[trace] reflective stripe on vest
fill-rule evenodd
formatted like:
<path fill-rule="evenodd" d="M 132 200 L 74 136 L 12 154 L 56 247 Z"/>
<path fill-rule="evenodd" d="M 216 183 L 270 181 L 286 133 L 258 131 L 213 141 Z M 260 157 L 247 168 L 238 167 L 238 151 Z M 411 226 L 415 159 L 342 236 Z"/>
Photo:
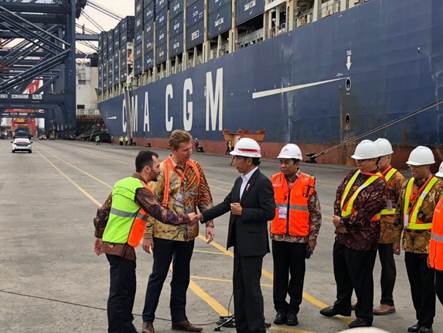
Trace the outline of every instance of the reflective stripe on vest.
<path fill-rule="evenodd" d="M 309 175 L 300 172 L 297 177 L 290 190 L 284 173 L 278 173 L 272 176 L 272 182 L 274 190 L 274 197 L 276 205 L 276 211 L 275 216 L 271 223 L 271 234 L 280 235 L 286 235 L 298 237 L 308 237 L 310 229 L 310 223 L 308 206 L 308 202 L 315 190 L 315 178 Z"/>
<path fill-rule="evenodd" d="M 389 182 L 392 177 L 396 174 L 398 170 L 396 168 L 390 167 L 390 168 L 386 174 L 384 174 L 384 178 L 386 182 Z M 387 215 L 395 215 L 397 212 L 398 211 L 394 208 L 390 209 L 383 209 L 380 213 L 380 215 L 384 216 Z"/>
<path fill-rule="evenodd" d="M 163 190 L 162 207 L 168 207 L 170 190 L 170 182 L 171 172 L 175 172 L 174 163 L 171 157 L 168 157 L 163 163 L 164 186 Z M 200 172 L 194 160 L 189 160 L 186 162 L 185 169 L 183 172 L 183 176 L 184 176 L 187 168 L 189 165 L 193 169 L 197 179 L 198 185 L 200 182 Z M 181 176 L 181 181 L 184 182 L 184 177 Z"/>
<path fill-rule="evenodd" d="M 432 227 L 432 223 L 424 223 L 417 219 L 417 216 L 425 198 L 439 180 L 436 177 L 430 176 L 426 182 L 424 188 L 418 193 L 415 195 L 419 195 L 412 207 L 410 208 L 412 192 L 415 179 L 412 177 L 407 183 L 404 201 L 403 214 L 403 223 L 405 227 L 411 230 L 430 230 Z"/>
<path fill-rule="evenodd" d="M 439 201 L 434 210 L 432 226 L 431 237 L 429 245 L 428 265 L 432 268 L 443 272 L 443 197 L 441 197 Z"/>
<path fill-rule="evenodd" d="M 128 177 L 119 181 L 114 185 L 112 193 L 112 205 L 106 227 L 102 238 L 104 242 L 123 244 L 127 243 L 132 246 L 137 246 L 143 238 L 144 231 L 148 215 L 147 213 L 143 211 L 135 201 L 135 196 L 137 189 L 144 188 L 144 184 L 139 179 L 132 177 Z"/>
<path fill-rule="evenodd" d="M 341 198 L 341 217 L 345 218 L 351 216 L 354 210 L 353 205 L 360 192 L 369 186 L 373 183 L 380 178 L 380 174 L 372 175 L 360 186 L 358 188 L 346 202 L 346 200 L 352 187 L 354 184 L 358 176 L 361 173 L 360 170 L 357 170 L 347 184 Z M 379 213 L 370 220 L 374 221 L 378 221 L 380 218 Z"/>

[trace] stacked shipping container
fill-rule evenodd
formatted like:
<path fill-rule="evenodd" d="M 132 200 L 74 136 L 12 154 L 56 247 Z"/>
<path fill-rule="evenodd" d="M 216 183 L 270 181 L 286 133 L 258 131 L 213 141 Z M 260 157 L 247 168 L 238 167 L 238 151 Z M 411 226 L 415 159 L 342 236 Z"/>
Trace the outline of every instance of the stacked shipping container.
<path fill-rule="evenodd" d="M 155 10 L 155 5 L 154 0 L 144 0 L 143 9 L 144 22 L 143 27 L 144 54 L 143 67 L 143 71 L 147 71 L 154 67 L 154 32 Z"/>
<path fill-rule="evenodd" d="M 203 43 L 204 39 L 204 0 L 188 0 L 186 11 L 186 49 L 190 49 L 194 47 Z"/>

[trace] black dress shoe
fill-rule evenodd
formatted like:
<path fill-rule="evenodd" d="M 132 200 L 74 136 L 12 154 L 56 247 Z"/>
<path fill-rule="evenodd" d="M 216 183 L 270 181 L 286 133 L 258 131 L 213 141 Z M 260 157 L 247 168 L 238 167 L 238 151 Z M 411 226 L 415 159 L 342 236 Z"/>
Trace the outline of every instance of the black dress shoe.
<path fill-rule="evenodd" d="M 297 314 L 293 313 L 288 313 L 286 324 L 289 326 L 297 326 L 299 324 L 297 316 Z"/>
<path fill-rule="evenodd" d="M 277 325 L 281 325 L 286 324 L 287 320 L 287 316 L 286 313 L 282 312 L 277 312 L 276 316 L 273 322 Z"/>
<path fill-rule="evenodd" d="M 407 331 L 410 333 L 417 333 L 419 331 L 420 327 L 418 323 L 415 324 L 409 327 Z"/>
<path fill-rule="evenodd" d="M 346 316 L 350 316 L 351 315 L 350 311 L 349 313 L 346 313 L 342 311 L 338 311 L 333 307 L 335 306 L 330 306 L 320 310 L 320 314 L 324 315 L 322 316 L 330 317 L 338 315 Z"/>
<path fill-rule="evenodd" d="M 418 333 L 433 333 L 433 330 L 431 326 L 430 328 L 423 326 L 421 326 L 418 331 Z"/>
<path fill-rule="evenodd" d="M 349 328 L 366 327 L 370 327 L 372 326 L 372 322 L 368 321 L 364 319 L 360 318 L 357 317 L 356 319 L 349 324 Z"/>

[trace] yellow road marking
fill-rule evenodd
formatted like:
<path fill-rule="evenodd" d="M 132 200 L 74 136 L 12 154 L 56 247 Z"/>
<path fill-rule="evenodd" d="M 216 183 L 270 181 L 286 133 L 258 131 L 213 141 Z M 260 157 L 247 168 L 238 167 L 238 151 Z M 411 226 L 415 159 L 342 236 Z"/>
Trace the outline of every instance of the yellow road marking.
<path fill-rule="evenodd" d="M 287 327 L 282 327 L 272 326 L 270 329 L 270 331 L 274 332 L 291 333 L 313 333 L 315 332 L 300 329 Z"/>
<path fill-rule="evenodd" d="M 303 293 L 303 297 L 304 299 L 318 308 L 321 309 L 328 306 L 328 305 L 315 297 L 309 293 L 305 291 Z M 227 250 L 220 244 L 215 241 L 213 241 L 209 244 L 223 253 L 227 256 L 232 257 L 234 256 L 233 252 L 229 250 Z M 273 273 L 268 271 L 264 269 L 262 269 L 262 275 L 266 278 L 272 281 L 273 281 Z M 338 316 L 337 318 L 341 319 L 343 321 L 348 324 L 352 321 L 349 317 L 344 317 Z M 204 237 L 200 234 L 198 237 L 199 240 L 206 242 Z"/>
<path fill-rule="evenodd" d="M 222 255 L 224 254 L 219 252 L 213 251 L 209 251 L 194 249 L 193 252 L 208 254 L 217 255 Z"/>
<path fill-rule="evenodd" d="M 215 278 L 211 277 L 201 276 L 192 275 L 191 277 L 196 280 L 202 280 L 218 282 L 228 283 L 232 284 L 232 280 L 230 279 Z M 268 288 L 272 288 L 273 287 L 272 284 L 261 283 L 261 286 Z"/>
<path fill-rule="evenodd" d="M 303 298 L 307 301 L 320 309 L 329 306 L 323 302 L 312 295 L 305 291 L 303 294 Z M 213 241 L 209 244 L 218 250 L 226 256 L 233 257 L 233 252 L 225 249 L 225 247 L 215 241 Z M 61 172 L 61 170 L 54 165 L 47 159 L 45 158 L 48 162 L 63 174 L 72 183 L 83 193 L 88 196 L 87 192 L 82 189 L 72 180 L 67 176 Z M 273 282 L 273 274 L 263 268 L 262 272 L 263 276 L 264 276 Z M 350 318 L 342 317 L 338 316 L 341 320 L 349 324 L 352 320 Z M 201 235 L 198 235 L 198 239 L 206 243 L 205 237 Z M 99 179 L 91 175 L 86 172 L 82 172 L 86 175 L 91 176 L 96 180 Z M 58 157 L 58 159 L 69 165 L 70 163 Z M 74 166 L 76 169 L 81 170 L 80 168 Z M 92 200 L 95 200 L 91 195 Z"/>
<path fill-rule="evenodd" d="M 214 298 L 208 294 L 194 281 L 190 280 L 189 288 L 200 298 L 204 301 L 216 312 L 220 315 L 226 315 L 229 311 L 224 307 Z M 43 159 L 45 160 L 55 169 L 66 179 L 73 185 L 84 195 L 98 207 L 102 206 L 94 197 L 85 190 L 71 178 L 67 175 L 46 157 L 42 153 L 38 152 Z"/>

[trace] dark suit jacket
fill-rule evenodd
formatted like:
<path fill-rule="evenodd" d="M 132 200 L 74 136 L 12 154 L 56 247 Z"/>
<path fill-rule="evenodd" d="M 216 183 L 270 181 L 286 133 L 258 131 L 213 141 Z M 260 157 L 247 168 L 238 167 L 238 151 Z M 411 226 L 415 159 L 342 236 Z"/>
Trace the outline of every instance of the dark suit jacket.
<path fill-rule="evenodd" d="M 237 178 L 231 191 L 221 203 L 203 212 L 204 221 L 210 220 L 229 212 L 231 203 L 240 202 L 242 209 L 242 216 L 231 215 L 230 218 L 227 244 L 227 248 L 235 245 L 235 251 L 237 255 L 246 256 L 262 256 L 269 252 L 269 246 L 267 222 L 273 219 L 275 212 L 275 205 L 273 188 L 270 180 L 257 169 L 251 176 L 240 201 L 240 189 L 242 182 L 241 176 Z"/>

